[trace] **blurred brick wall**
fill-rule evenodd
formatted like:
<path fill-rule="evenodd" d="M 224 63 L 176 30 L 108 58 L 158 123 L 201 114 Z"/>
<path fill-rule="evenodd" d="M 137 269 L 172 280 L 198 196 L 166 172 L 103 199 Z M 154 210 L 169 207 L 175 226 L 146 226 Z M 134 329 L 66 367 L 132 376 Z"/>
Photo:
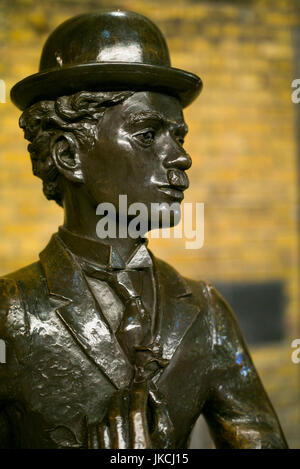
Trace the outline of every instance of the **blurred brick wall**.
<path fill-rule="evenodd" d="M 143 13 L 157 23 L 167 37 L 173 65 L 197 73 L 204 79 L 204 89 L 202 95 L 184 114 L 191 130 L 185 146 L 193 158 L 193 166 L 189 172 L 191 186 L 186 195 L 186 202 L 205 202 L 205 246 L 197 251 L 185 249 L 184 240 L 151 240 L 151 247 L 155 254 L 170 262 L 182 273 L 192 278 L 216 281 L 252 281 L 279 280 L 284 283 L 287 302 L 285 315 L 286 337 L 283 352 L 288 357 L 290 341 L 296 336 L 299 307 L 298 289 L 297 214 L 297 163 L 296 114 L 299 108 L 291 102 L 291 82 L 295 77 L 293 30 L 300 27 L 299 0 L 293 0 L 186 1 L 131 0 L 118 1 L 110 0 L 39 0 L 2 0 L 0 7 L 0 78 L 6 81 L 8 91 L 15 82 L 37 70 L 42 45 L 49 32 L 63 20 L 75 14 L 104 7 L 120 7 Z M 46 201 L 42 194 L 40 181 L 32 176 L 30 163 L 22 133 L 17 124 L 19 113 L 7 98 L 7 104 L 0 104 L 0 275 L 16 269 L 34 260 L 62 219 L 62 212 L 54 203 Z M 297 404 L 295 392 L 289 399 L 289 408 Z M 295 426 L 289 432 L 295 434 Z"/>

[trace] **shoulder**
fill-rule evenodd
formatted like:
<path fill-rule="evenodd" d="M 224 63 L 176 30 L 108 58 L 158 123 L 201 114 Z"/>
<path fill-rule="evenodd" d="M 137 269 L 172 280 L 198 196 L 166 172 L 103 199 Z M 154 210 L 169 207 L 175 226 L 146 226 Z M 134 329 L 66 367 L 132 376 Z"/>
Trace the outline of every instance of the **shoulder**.
<path fill-rule="evenodd" d="M 224 373 L 231 379 L 233 373 L 238 373 L 238 376 L 248 382 L 256 379 L 256 372 L 249 351 L 248 347 L 235 314 L 231 307 L 215 286 L 208 282 L 185 279 L 191 289 L 193 300 L 200 308 L 201 313 L 199 318 L 201 322 L 195 323 L 196 333 L 200 335 L 207 334 L 206 341 L 210 351 L 212 369 L 214 370 L 213 376 L 217 373 Z"/>
<path fill-rule="evenodd" d="M 40 262 L 38 261 L 25 267 L 1 277 L 0 276 L 1 294 L 6 295 L 10 298 L 15 297 L 16 293 L 24 292 L 25 295 L 28 290 L 36 290 L 40 288 L 43 282 L 44 276 L 43 270 Z"/>
<path fill-rule="evenodd" d="M 229 306 L 221 295 L 212 284 L 201 279 L 195 280 L 181 275 L 176 269 L 166 262 L 160 259 L 155 258 L 155 263 L 159 276 L 159 280 L 166 284 L 169 293 L 173 294 L 176 296 L 184 296 L 191 295 L 195 300 L 200 302 L 202 305 L 206 304 L 206 309 L 209 309 L 211 313 L 215 311 L 217 313 L 223 311 L 223 313 L 231 316 L 232 312 Z"/>
<path fill-rule="evenodd" d="M 43 278 L 44 276 L 40 262 L 36 262 L 16 271 L 8 274 L 0 278 L 0 334 L 3 335 L 12 332 L 16 333 L 23 329 L 25 322 L 24 317 L 26 313 L 29 298 L 38 298 L 43 290 Z"/>
<path fill-rule="evenodd" d="M 226 300 L 212 283 L 204 281 L 198 281 L 186 279 L 186 280 L 192 291 L 192 295 L 200 306 L 203 305 L 203 310 L 207 324 L 208 324 L 212 341 L 213 348 L 227 348 L 228 345 L 231 350 L 241 347 L 245 348 L 246 346 L 244 338 L 234 311 Z"/>
<path fill-rule="evenodd" d="M 176 269 L 166 262 L 160 259 L 155 258 L 155 263 L 159 279 L 165 286 L 169 295 L 174 296 L 186 296 L 191 295 L 193 296 L 202 303 L 207 303 L 207 294 L 206 283 L 201 280 L 196 281 L 183 276 L 179 273 Z"/>
<path fill-rule="evenodd" d="M 214 342 L 219 343 L 223 342 L 224 337 L 230 338 L 232 344 L 235 341 L 239 343 L 244 340 L 241 333 L 238 322 L 234 313 L 230 306 L 213 284 L 204 280 L 194 280 L 183 276 L 169 264 L 157 258 L 156 263 L 160 272 L 160 276 L 167 286 L 168 292 L 176 296 L 189 296 L 191 301 L 199 307 L 209 326 L 210 332 L 214 338 Z"/>
<path fill-rule="evenodd" d="M 228 343 L 229 339 L 232 346 L 234 343 L 245 346 L 245 342 L 238 321 L 234 312 L 229 304 L 226 300 L 216 288 L 211 284 L 207 282 L 206 287 L 209 300 L 209 306 L 212 318 L 213 318 L 215 329 L 216 339 L 219 344 L 224 343 L 224 338 L 226 338 Z"/>

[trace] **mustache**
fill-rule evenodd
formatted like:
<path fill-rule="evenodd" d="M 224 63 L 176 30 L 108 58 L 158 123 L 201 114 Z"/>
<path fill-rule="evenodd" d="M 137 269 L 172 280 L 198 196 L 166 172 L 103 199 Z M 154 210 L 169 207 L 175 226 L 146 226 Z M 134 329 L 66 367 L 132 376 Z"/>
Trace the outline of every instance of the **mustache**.
<path fill-rule="evenodd" d="M 183 190 L 187 189 L 189 186 L 189 181 L 188 177 L 182 170 L 174 169 L 169 169 L 167 173 L 167 177 L 169 184 L 173 187 Z"/>

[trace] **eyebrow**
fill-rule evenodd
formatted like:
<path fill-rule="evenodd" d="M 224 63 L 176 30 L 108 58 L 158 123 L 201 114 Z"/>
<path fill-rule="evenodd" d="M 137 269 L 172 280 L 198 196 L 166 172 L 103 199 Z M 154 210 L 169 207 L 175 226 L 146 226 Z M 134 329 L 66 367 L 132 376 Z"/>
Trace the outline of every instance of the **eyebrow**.
<path fill-rule="evenodd" d="M 137 124 L 142 123 L 146 121 L 153 120 L 159 121 L 161 123 L 170 124 L 182 130 L 186 133 L 187 133 L 188 129 L 186 124 L 185 122 L 179 123 L 170 120 L 165 118 L 161 113 L 153 111 L 143 111 L 136 114 L 130 115 L 127 121 L 130 124 Z"/>

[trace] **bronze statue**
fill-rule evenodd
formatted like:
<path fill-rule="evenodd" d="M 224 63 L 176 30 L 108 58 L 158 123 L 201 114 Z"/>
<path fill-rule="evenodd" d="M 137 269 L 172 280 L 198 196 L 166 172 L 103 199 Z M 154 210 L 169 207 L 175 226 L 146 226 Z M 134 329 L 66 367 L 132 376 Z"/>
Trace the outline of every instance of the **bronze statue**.
<path fill-rule="evenodd" d="M 192 428 L 200 414 L 204 415 L 217 448 L 286 448 L 286 443 L 280 425 L 255 369 L 233 312 L 212 285 L 184 278 L 169 265 L 159 260 L 148 250 L 145 239 L 119 236 L 100 240 L 95 228 L 99 219 L 95 209 L 102 202 L 118 205 L 119 194 L 127 194 L 128 203 L 141 202 L 145 204 L 181 202 L 189 181 L 185 172 L 192 162 L 182 146 L 187 129 L 181 110 L 199 95 L 202 84 L 198 76 L 171 67 L 168 50 L 162 34 L 152 22 L 138 14 L 119 10 L 77 16 L 63 23 L 50 35 L 43 49 L 39 73 L 26 78 L 14 86 L 11 93 L 12 100 L 23 112 L 19 122 L 28 141 L 34 174 L 42 179 L 44 194 L 64 208 L 64 222 L 35 263 L 0 279 L 0 338 L 6 342 L 6 363 L 0 365 L 0 446 L 4 448 L 186 448 Z M 122 226 L 121 216 L 118 212 L 117 225 Z"/>

